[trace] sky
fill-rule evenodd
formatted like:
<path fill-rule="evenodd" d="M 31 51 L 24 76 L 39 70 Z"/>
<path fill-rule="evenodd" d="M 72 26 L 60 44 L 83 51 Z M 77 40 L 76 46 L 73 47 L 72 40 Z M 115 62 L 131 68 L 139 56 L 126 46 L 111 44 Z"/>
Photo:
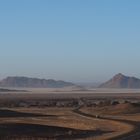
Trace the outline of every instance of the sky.
<path fill-rule="evenodd" d="M 7 76 L 23 76 L 43 78 L 61 80 L 76 82 L 99 82 L 107 80 L 117 73 L 122 73 L 126 75 L 134 76 L 140 78 L 140 64 L 139 66 L 140 58 L 140 0 L 0 0 L 0 78 L 3 78 Z"/>

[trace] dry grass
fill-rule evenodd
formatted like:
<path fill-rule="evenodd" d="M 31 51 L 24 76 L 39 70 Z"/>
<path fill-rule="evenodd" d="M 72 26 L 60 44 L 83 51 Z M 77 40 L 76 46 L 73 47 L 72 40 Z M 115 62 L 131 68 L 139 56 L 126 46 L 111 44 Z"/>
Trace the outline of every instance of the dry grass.
<path fill-rule="evenodd" d="M 97 140 L 107 140 L 114 137 L 130 132 L 134 129 L 134 126 L 130 125 L 126 123 L 124 123 L 117 121 L 109 120 L 103 121 L 107 123 L 102 123 L 102 122 L 100 119 L 101 123 L 99 126 L 100 127 L 102 125 L 104 125 L 105 129 L 112 129 L 113 131 L 112 133 L 108 134 L 104 134 L 101 136 L 96 137 Z M 102 112 L 98 110 L 97 113 L 95 109 L 88 107 L 88 108 L 86 107 L 84 108 L 82 108 L 81 111 L 86 113 L 89 114 L 93 115 L 100 114 L 100 116 Z M 113 118 L 115 117 L 111 115 L 107 115 L 107 117 Z M 124 119 L 123 116 L 122 119 Z M 104 116 L 106 116 L 105 114 Z M 120 119 L 119 117 L 118 119 Z"/>
<path fill-rule="evenodd" d="M 113 116 L 119 115 L 134 114 L 139 113 L 140 111 L 140 104 L 139 106 L 134 104 L 128 103 L 120 103 L 122 104 L 112 105 L 107 106 L 99 107 L 101 106 L 95 107 L 89 107 L 88 109 L 88 107 L 84 110 L 88 110 L 90 112 L 94 113 L 96 116 L 96 114 L 101 115 L 115 115 Z"/>
<path fill-rule="evenodd" d="M 98 129 L 103 131 L 110 132 L 97 137 L 94 137 L 94 139 L 101 140 L 103 140 L 115 137 L 115 136 L 123 134 L 128 132 L 132 130 L 133 128 L 133 127 L 127 124 L 115 121 L 109 120 L 105 120 L 93 118 L 90 118 L 79 115 L 72 112 L 72 108 L 43 108 L 45 109 L 37 108 L 14 108 L 16 109 L 11 109 L 13 110 L 22 112 L 33 113 L 39 113 L 49 115 L 56 115 L 53 117 L 38 117 L 24 118 L 26 117 L 20 118 L 0 118 L 0 122 L 3 123 L 20 123 L 37 124 L 54 126 L 58 126 L 70 128 L 85 130 L 98 130 Z M 82 110 L 88 113 L 92 113 L 91 112 L 91 111 L 89 112 L 89 110 L 85 109 Z M 90 140 L 90 139 L 92 140 L 92 138 L 85 138 Z"/>
<path fill-rule="evenodd" d="M 57 126 L 84 130 L 101 130 L 107 132 L 99 136 L 94 137 L 94 140 L 107 140 L 116 136 L 132 131 L 135 128 L 132 126 L 118 121 L 106 120 L 95 118 L 86 117 L 81 115 L 79 115 L 73 112 L 73 108 L 59 108 L 55 107 L 35 108 L 31 107 L 33 108 L 12 108 L 11 110 L 17 111 L 19 112 L 34 113 L 38 113 L 48 115 L 55 115 L 53 116 L 49 116 L 41 117 L 43 116 L 35 117 L 3 117 L 5 118 L 0 117 L 0 123 L 20 123 L 33 124 L 37 124 L 53 126 Z M 103 92 L 97 95 L 96 91 L 90 91 L 85 94 L 85 92 L 78 94 L 79 90 L 75 95 L 75 91 L 69 94 L 69 92 L 62 92 L 62 94 L 59 94 L 59 91 L 55 91 L 57 92 L 53 94 L 50 94 L 51 91 L 46 92 L 49 94 L 45 94 L 46 91 L 42 91 L 41 94 L 35 94 L 29 93 L 25 94 L 25 93 L 19 95 L 18 93 L 14 94 L 1 94 L 0 97 L 1 100 L 5 99 L 6 100 L 12 100 L 14 101 L 22 99 L 26 100 L 31 99 L 39 99 L 43 100 L 51 98 L 54 99 L 57 97 L 62 98 L 71 98 L 73 94 L 75 98 L 84 97 L 103 97 Z M 95 115 L 97 114 L 106 115 L 110 117 L 113 117 L 121 119 L 126 120 L 140 121 L 140 114 L 133 114 L 126 115 L 124 112 L 127 111 L 127 107 L 128 108 L 132 107 L 130 106 L 124 105 L 126 106 L 117 106 L 114 108 L 110 107 L 96 108 L 82 108 L 81 110 L 89 114 L 93 114 Z M 120 97 L 120 95 L 125 96 L 125 92 L 124 94 L 117 94 L 117 98 L 115 94 L 107 93 L 109 94 L 104 94 L 104 96 L 110 97 L 110 99 L 114 98 L 115 96 L 115 99 Z M 93 136 L 89 138 L 84 138 L 84 140 L 93 140 Z M 129 111 L 133 112 L 134 111 L 136 113 L 137 109 L 133 110 L 130 109 Z M 127 97 L 131 97 L 131 95 L 127 93 Z M 36 93 L 40 92 L 39 91 L 36 90 Z M 140 96 L 138 95 L 136 94 L 136 96 Z M 67 95 L 65 94 L 68 93 Z"/>

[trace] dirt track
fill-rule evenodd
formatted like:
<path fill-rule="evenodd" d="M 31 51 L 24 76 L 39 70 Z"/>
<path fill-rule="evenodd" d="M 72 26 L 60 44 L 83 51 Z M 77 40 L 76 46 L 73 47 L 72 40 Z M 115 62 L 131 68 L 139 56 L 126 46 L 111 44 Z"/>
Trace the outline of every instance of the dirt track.
<path fill-rule="evenodd" d="M 117 121 L 124 123 L 126 123 L 130 125 L 133 125 L 134 126 L 134 130 L 128 133 L 118 136 L 114 138 L 109 139 L 112 140 L 140 140 L 140 122 L 137 122 L 125 120 L 117 119 L 105 117 L 100 116 L 98 119 L 110 120 Z M 85 113 L 79 110 L 80 109 L 76 109 L 74 110 L 73 111 L 73 112 L 86 117 L 92 118 L 96 118 L 96 116 L 91 114 Z"/>
<path fill-rule="evenodd" d="M 113 140 L 140 140 L 140 122 L 138 122 L 128 121 L 128 123 L 135 126 L 135 129 L 129 133 L 122 135 L 112 139 Z"/>

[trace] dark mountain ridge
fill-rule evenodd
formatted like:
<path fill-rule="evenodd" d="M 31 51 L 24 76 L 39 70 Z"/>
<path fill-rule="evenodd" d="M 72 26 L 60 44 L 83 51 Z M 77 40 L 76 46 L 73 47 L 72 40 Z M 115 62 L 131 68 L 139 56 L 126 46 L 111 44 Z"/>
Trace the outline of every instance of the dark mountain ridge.
<path fill-rule="evenodd" d="M 59 80 L 58 81 L 51 79 L 47 79 L 49 80 L 45 79 L 34 78 L 24 77 L 18 77 L 14 76 L 16 77 L 8 77 L 0 81 L 0 87 L 22 87 L 37 88 L 61 88 L 69 86 L 74 86 L 74 84 L 70 82 L 67 82 Z"/>
<path fill-rule="evenodd" d="M 100 85 L 99 88 L 140 88 L 140 79 L 139 79 L 135 77 L 131 77 L 123 75 L 124 74 L 118 73 L 120 74 L 115 75 L 113 78 L 106 82 Z"/>

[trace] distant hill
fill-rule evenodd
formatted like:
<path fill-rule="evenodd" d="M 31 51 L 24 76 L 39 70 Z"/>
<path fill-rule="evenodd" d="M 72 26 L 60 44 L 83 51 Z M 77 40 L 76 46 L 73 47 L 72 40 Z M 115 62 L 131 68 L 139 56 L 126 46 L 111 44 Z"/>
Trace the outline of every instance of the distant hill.
<path fill-rule="evenodd" d="M 140 88 L 140 79 L 133 77 L 126 76 L 120 73 L 116 75 L 113 77 L 113 78 L 106 82 L 100 85 L 99 88 Z"/>
<path fill-rule="evenodd" d="M 47 79 L 32 78 L 24 77 L 8 77 L 0 81 L 0 87 L 20 87 L 24 88 L 22 87 L 37 88 L 61 88 L 70 86 L 74 86 L 74 84 L 69 82 L 61 81 L 62 80 L 57 81 L 52 79 L 45 80 Z"/>

